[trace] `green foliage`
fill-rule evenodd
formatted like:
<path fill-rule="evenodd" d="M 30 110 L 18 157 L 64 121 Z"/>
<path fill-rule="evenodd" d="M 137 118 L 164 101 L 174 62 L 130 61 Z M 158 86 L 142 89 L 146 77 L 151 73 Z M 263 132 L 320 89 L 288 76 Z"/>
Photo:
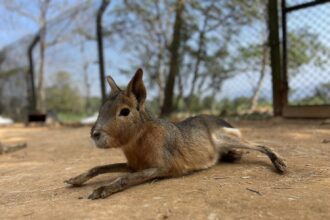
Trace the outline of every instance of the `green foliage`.
<path fill-rule="evenodd" d="M 233 116 L 248 114 L 250 106 L 250 97 L 238 97 L 232 100 L 227 98 L 223 99 L 219 101 L 214 98 L 214 96 L 209 96 L 201 97 L 197 95 L 193 95 L 188 107 L 184 101 L 184 100 L 179 100 L 177 108 L 177 112 L 187 112 L 195 114 L 205 113 L 206 112 L 214 114 L 223 114 L 226 116 L 230 116 L 235 115 Z M 267 114 L 272 111 L 272 104 L 270 101 L 261 98 L 258 109 L 261 110 Z"/>
<path fill-rule="evenodd" d="M 321 105 L 328 104 L 324 97 L 319 95 L 314 95 L 310 96 L 301 100 L 299 100 L 292 102 L 292 105 Z"/>
<path fill-rule="evenodd" d="M 244 67 L 257 72 L 255 73 L 260 73 L 261 65 L 262 60 L 264 55 L 263 53 L 264 45 L 260 44 L 255 44 L 244 47 L 240 47 L 239 50 L 239 56 L 238 54 L 237 60 L 243 64 L 244 64 Z M 268 59 L 266 59 L 265 66 L 270 65 L 270 60 Z"/>
<path fill-rule="evenodd" d="M 311 95 L 300 100 L 297 100 L 291 103 L 294 105 L 329 105 L 330 103 L 330 83 L 323 83 L 325 84 L 321 84 L 320 87 L 316 88 L 314 94 Z"/>
<path fill-rule="evenodd" d="M 14 68 L 7 71 L 4 71 L 0 72 L 0 79 L 4 80 L 5 79 L 13 75 L 15 75 L 20 72 L 26 72 L 27 70 L 27 68 Z"/>
<path fill-rule="evenodd" d="M 82 110 L 78 112 L 58 112 L 58 117 L 61 122 L 68 123 L 73 123 L 78 122 L 85 118 L 90 116 L 96 112 L 98 112 L 99 108 L 101 104 L 101 98 L 99 97 L 93 97 L 91 98 L 90 99 L 90 106 L 89 111 L 84 111 L 84 109 L 80 109 Z"/>
<path fill-rule="evenodd" d="M 214 106 L 213 107 L 215 100 L 213 96 L 206 96 L 202 101 L 202 106 L 207 109 L 212 109 Z"/>
<path fill-rule="evenodd" d="M 317 67 L 322 67 L 326 61 L 326 54 L 329 58 L 330 52 L 329 48 L 320 41 L 318 39 L 318 35 L 309 31 L 309 30 L 303 28 L 297 30 L 293 32 L 288 32 L 288 68 L 291 74 L 292 74 L 301 66 L 305 64 L 312 63 Z"/>
<path fill-rule="evenodd" d="M 239 97 L 233 100 L 226 99 L 222 100 L 220 108 L 225 111 L 229 114 L 238 113 L 236 112 L 244 111 L 248 110 L 248 109 L 250 105 L 250 99 L 245 97 Z"/>
<path fill-rule="evenodd" d="M 327 94 L 329 97 L 330 95 L 330 82 L 326 83 L 323 83 L 320 88 L 321 92 Z"/>
<path fill-rule="evenodd" d="M 53 110 L 57 112 L 66 113 L 82 113 L 84 108 L 83 107 L 83 101 L 79 93 L 78 89 L 72 86 L 71 84 L 70 74 L 66 72 L 59 72 L 54 76 L 53 86 L 46 88 L 46 104 L 48 110 Z"/>
<path fill-rule="evenodd" d="M 233 115 L 242 114 L 248 112 L 248 111 L 250 107 L 250 98 L 246 97 L 236 97 L 238 98 L 232 100 L 228 99 L 224 99 L 219 103 L 218 104 L 219 109 L 226 112 L 226 115 Z M 264 99 L 260 99 L 259 104 L 259 108 L 268 109 L 270 112 L 272 109 L 272 104 L 271 102 Z"/>
<path fill-rule="evenodd" d="M 302 28 L 288 33 L 288 68 L 291 75 L 298 72 L 297 69 L 303 65 L 311 63 L 318 67 L 322 67 L 326 61 L 325 57 L 330 55 L 330 51 L 328 47 L 318 40 L 318 35 L 311 32 L 307 30 Z M 259 68 L 260 62 L 262 58 L 262 46 L 267 43 L 263 41 L 263 44 L 259 44 L 247 45 L 249 46 L 239 48 L 239 55 L 238 60 L 240 60 L 244 63 L 251 68 L 257 68 L 251 70 L 256 70 Z M 267 65 L 271 64 L 267 58 Z"/>
<path fill-rule="evenodd" d="M 189 111 L 190 111 L 195 113 L 201 111 L 203 108 L 201 104 L 201 102 L 200 97 L 196 95 L 191 95 L 193 96 L 189 97 L 190 101 L 189 99 L 189 107 L 188 105 Z"/>
<path fill-rule="evenodd" d="M 101 105 L 101 98 L 99 97 L 91 97 L 89 100 L 89 106 L 88 110 L 85 111 L 89 114 L 89 115 L 95 113 L 96 111 L 97 113 Z M 86 103 L 86 100 L 85 101 Z"/>

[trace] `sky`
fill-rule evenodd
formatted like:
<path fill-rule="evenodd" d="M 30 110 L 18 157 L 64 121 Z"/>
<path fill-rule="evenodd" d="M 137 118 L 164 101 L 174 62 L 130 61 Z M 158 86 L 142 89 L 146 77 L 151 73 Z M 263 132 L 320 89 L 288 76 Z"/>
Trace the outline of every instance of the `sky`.
<path fill-rule="evenodd" d="M 52 84 L 52 75 L 56 72 L 61 70 L 72 73 L 75 85 L 80 88 L 83 82 L 81 61 L 83 57 L 79 52 L 79 46 L 73 46 L 71 41 L 48 49 L 46 76 L 48 85 Z M 290 13 L 288 16 L 288 32 L 302 27 L 306 27 L 313 32 L 319 34 L 319 39 L 322 43 L 330 48 L 330 3 L 312 8 L 305 9 Z M 36 23 L 26 18 L 19 16 L 15 16 L 9 11 L 4 8 L 0 5 L 0 14 L 2 19 L 0 22 L 0 49 L 5 46 L 13 43 L 27 34 L 34 33 L 38 30 Z M 330 70 L 328 63 L 326 68 L 320 69 L 310 65 L 303 66 L 300 70 L 296 77 L 291 77 L 289 82 L 291 86 L 298 95 L 301 94 L 309 95 L 313 93 L 316 87 L 325 82 L 330 82 Z M 119 39 L 116 44 L 110 45 L 106 44 L 105 54 L 106 66 L 106 74 L 112 75 L 119 85 L 126 85 L 129 79 L 128 77 L 120 73 L 120 69 L 130 66 L 129 55 L 122 50 L 124 42 Z M 256 72 L 246 71 L 224 82 L 222 91 L 217 97 L 222 98 L 227 97 L 231 99 L 241 96 L 250 96 L 255 85 L 258 79 Z M 96 46 L 95 42 L 88 42 L 85 46 L 85 52 L 84 57 L 91 62 L 88 70 L 90 78 L 92 82 L 92 96 L 100 96 L 98 68 L 96 64 L 97 56 Z M 270 71 L 268 70 L 262 89 L 261 95 L 267 99 L 271 99 L 271 80 Z M 249 28 L 245 28 L 239 36 L 243 41 L 249 39 L 247 43 L 255 41 L 259 38 L 258 34 L 251 37 Z M 74 5 L 78 0 L 59 0 L 58 2 L 66 5 Z M 36 15 L 37 11 L 32 7 L 26 9 L 30 10 L 31 14 Z M 22 0 L 19 2 L 29 5 L 27 0 Z M 151 96 L 155 95 L 151 91 Z M 57 16 L 54 12 L 53 17 Z M 108 7 L 114 7 L 113 4 Z"/>

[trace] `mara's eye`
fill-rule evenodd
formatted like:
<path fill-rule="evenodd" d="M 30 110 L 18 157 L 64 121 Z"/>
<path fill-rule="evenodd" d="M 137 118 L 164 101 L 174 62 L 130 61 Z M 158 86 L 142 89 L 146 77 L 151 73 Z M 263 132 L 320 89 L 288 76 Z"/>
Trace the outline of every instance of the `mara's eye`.
<path fill-rule="evenodd" d="M 123 108 L 123 110 L 122 108 L 119 114 L 119 116 L 128 116 L 130 112 L 131 111 L 127 108 Z"/>

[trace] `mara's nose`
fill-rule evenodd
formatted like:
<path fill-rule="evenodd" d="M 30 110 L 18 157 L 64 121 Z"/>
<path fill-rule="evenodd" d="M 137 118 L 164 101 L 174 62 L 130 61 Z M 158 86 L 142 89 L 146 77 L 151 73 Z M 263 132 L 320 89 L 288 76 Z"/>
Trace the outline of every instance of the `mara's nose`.
<path fill-rule="evenodd" d="M 100 138 L 101 134 L 102 133 L 96 130 L 93 130 L 91 134 L 91 136 L 94 140 L 98 140 Z"/>

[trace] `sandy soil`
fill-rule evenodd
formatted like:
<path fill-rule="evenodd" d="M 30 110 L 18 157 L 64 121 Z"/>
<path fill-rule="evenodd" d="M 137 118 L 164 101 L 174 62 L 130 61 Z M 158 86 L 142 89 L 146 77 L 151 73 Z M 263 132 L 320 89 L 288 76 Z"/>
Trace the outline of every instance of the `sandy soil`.
<path fill-rule="evenodd" d="M 108 182 L 120 174 L 106 174 L 91 180 L 81 187 L 73 188 L 66 186 L 62 181 L 97 165 L 126 161 L 123 155 L 118 149 L 104 150 L 94 148 L 89 138 L 89 127 L 74 128 L 64 127 L 32 127 L 28 128 L 18 125 L 0 128 L 0 139 L 4 144 L 25 141 L 29 144 L 26 149 L 13 153 L 0 156 L 0 219 L 206 219 L 210 220 L 219 219 L 330 219 L 330 143 L 322 143 L 330 140 L 330 125 L 320 125 L 320 121 L 293 121 L 273 120 L 264 122 L 232 122 L 237 126 L 242 128 L 243 133 L 248 139 L 266 143 L 285 158 L 289 167 L 288 174 L 282 175 L 275 173 L 268 159 L 257 153 L 250 153 L 241 162 L 234 164 L 220 164 L 208 170 L 180 178 L 155 181 L 128 189 L 103 200 L 89 200 L 85 198 L 97 187 Z"/>

